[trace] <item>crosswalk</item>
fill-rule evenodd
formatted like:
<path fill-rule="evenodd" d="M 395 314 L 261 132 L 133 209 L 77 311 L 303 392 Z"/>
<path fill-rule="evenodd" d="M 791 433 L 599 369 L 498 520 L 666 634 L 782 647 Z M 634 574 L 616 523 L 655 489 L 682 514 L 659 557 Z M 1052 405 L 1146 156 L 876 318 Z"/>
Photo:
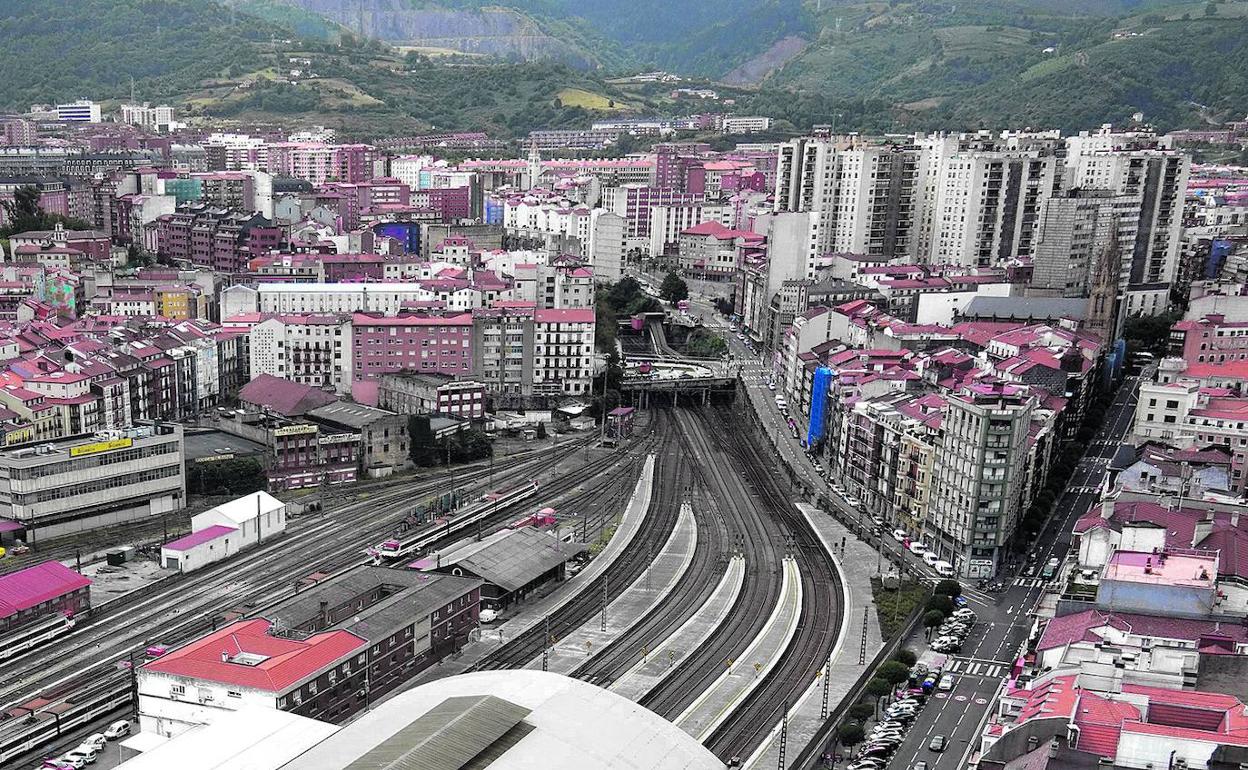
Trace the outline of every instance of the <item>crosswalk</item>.
<path fill-rule="evenodd" d="M 1048 581 L 1045 579 L 1040 577 L 1019 577 L 1014 579 L 1013 584 L 1015 586 L 1032 588 L 1044 586 Z"/>
<path fill-rule="evenodd" d="M 983 661 L 966 658 L 955 658 L 945 666 L 944 671 L 963 675 L 980 676 L 991 678 L 1000 678 L 1007 672 L 1009 664 L 995 661 Z"/>

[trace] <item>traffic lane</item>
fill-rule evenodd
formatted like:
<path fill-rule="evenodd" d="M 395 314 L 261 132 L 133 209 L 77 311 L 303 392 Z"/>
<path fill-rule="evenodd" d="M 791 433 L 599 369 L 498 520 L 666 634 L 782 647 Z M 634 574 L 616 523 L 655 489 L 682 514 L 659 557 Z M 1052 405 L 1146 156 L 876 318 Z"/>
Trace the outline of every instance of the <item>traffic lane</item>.
<path fill-rule="evenodd" d="M 933 692 L 907 731 L 905 738 L 890 762 L 890 767 L 896 770 L 907 770 L 919 761 L 927 761 L 932 768 L 943 766 L 954 768 L 971 740 L 988 701 L 997 688 L 996 680 L 972 675 L 955 675 L 953 688 L 947 692 Z M 931 738 L 942 734 L 946 739 L 946 749 L 941 752 L 930 751 Z"/>

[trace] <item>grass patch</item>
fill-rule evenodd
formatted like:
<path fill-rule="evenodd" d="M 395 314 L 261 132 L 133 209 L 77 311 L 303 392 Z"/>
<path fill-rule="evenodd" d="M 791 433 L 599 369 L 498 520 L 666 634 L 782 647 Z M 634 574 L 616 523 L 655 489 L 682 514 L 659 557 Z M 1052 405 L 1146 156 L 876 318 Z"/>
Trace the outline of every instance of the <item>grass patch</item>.
<path fill-rule="evenodd" d="M 873 598 L 883 639 L 890 639 L 902 629 L 907 619 L 916 607 L 924 603 L 928 597 L 928 590 L 921 584 L 914 582 L 903 582 L 897 590 L 884 588 L 879 578 L 871 578 Z"/>
<path fill-rule="evenodd" d="M 587 110 L 606 111 L 613 111 L 626 109 L 628 105 L 615 101 L 604 95 L 578 88 L 563 88 L 558 92 L 557 96 L 565 107 L 580 107 Z"/>

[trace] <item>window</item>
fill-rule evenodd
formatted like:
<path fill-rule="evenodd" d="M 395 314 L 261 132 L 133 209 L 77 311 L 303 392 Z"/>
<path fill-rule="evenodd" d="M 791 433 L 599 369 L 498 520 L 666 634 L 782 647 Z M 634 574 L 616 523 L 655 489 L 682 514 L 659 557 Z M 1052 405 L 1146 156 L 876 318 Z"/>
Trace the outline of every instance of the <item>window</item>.
<path fill-rule="evenodd" d="M 185 686 L 181 684 L 173 684 L 170 688 L 170 693 L 171 697 L 179 697 L 185 695 Z"/>

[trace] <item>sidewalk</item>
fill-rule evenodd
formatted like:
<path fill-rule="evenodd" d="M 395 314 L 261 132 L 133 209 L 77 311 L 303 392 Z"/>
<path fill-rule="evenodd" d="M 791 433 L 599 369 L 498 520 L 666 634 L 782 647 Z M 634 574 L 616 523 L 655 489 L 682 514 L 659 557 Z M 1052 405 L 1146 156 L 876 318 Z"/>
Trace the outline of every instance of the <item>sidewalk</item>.
<path fill-rule="evenodd" d="M 401 690 L 431 681 L 465 672 L 506 641 L 517 637 L 569 602 L 586 586 L 608 569 L 635 537 L 648 512 L 653 492 L 655 455 L 647 455 L 637 484 L 623 513 L 617 530 L 606 547 L 585 569 L 546 595 L 524 606 L 518 615 L 497 627 L 480 629 L 480 639 L 465 645 L 457 657 L 444 660 L 411 679 Z"/>
<path fill-rule="evenodd" d="M 567 675 L 606 648 L 640 620 L 653 608 L 664 601 L 691 565 L 697 542 L 697 524 L 691 508 L 688 504 L 682 504 L 678 520 L 668 540 L 653 560 L 649 569 L 606 607 L 606 630 L 602 629 L 599 618 L 595 618 L 556 643 L 548 652 L 546 671 Z M 542 663 L 540 656 L 529 663 L 526 668 L 541 669 Z"/>
<path fill-rule="evenodd" d="M 796 631 L 801 614 L 802 592 L 800 575 L 795 561 L 786 558 L 784 562 L 784 576 L 780 598 L 767 623 L 750 645 L 713 684 L 678 717 L 673 722 L 682 729 L 701 741 L 729 717 L 735 707 L 760 684 L 776 663 Z"/>
<path fill-rule="evenodd" d="M 651 651 L 648 656 L 618 678 L 609 689 L 633 701 L 639 701 L 662 682 L 684 658 L 688 653 L 696 650 L 713 634 L 719 631 L 721 623 L 737 600 L 744 582 L 745 564 L 743 557 L 733 555 L 722 580 L 701 610 L 690 618 Z"/>
<path fill-rule="evenodd" d="M 843 584 L 842 604 L 846 609 L 839 636 L 830 657 L 828 693 L 829 710 L 835 707 L 854 685 L 866 667 L 861 661 L 869 663 L 884 645 L 874 606 L 870 580 L 878 552 L 854 536 L 833 517 L 812 505 L 799 502 L 798 507 L 817 534 L 835 563 Z M 825 719 L 821 715 L 824 682 L 821 674 L 790 710 L 788 728 L 788 747 L 803 746 L 813 738 Z M 765 741 L 744 764 L 745 768 L 775 768 L 778 764 L 780 723 L 776 724 Z M 856 568 L 847 570 L 845 564 Z M 841 553 L 841 542 L 846 545 Z"/>

